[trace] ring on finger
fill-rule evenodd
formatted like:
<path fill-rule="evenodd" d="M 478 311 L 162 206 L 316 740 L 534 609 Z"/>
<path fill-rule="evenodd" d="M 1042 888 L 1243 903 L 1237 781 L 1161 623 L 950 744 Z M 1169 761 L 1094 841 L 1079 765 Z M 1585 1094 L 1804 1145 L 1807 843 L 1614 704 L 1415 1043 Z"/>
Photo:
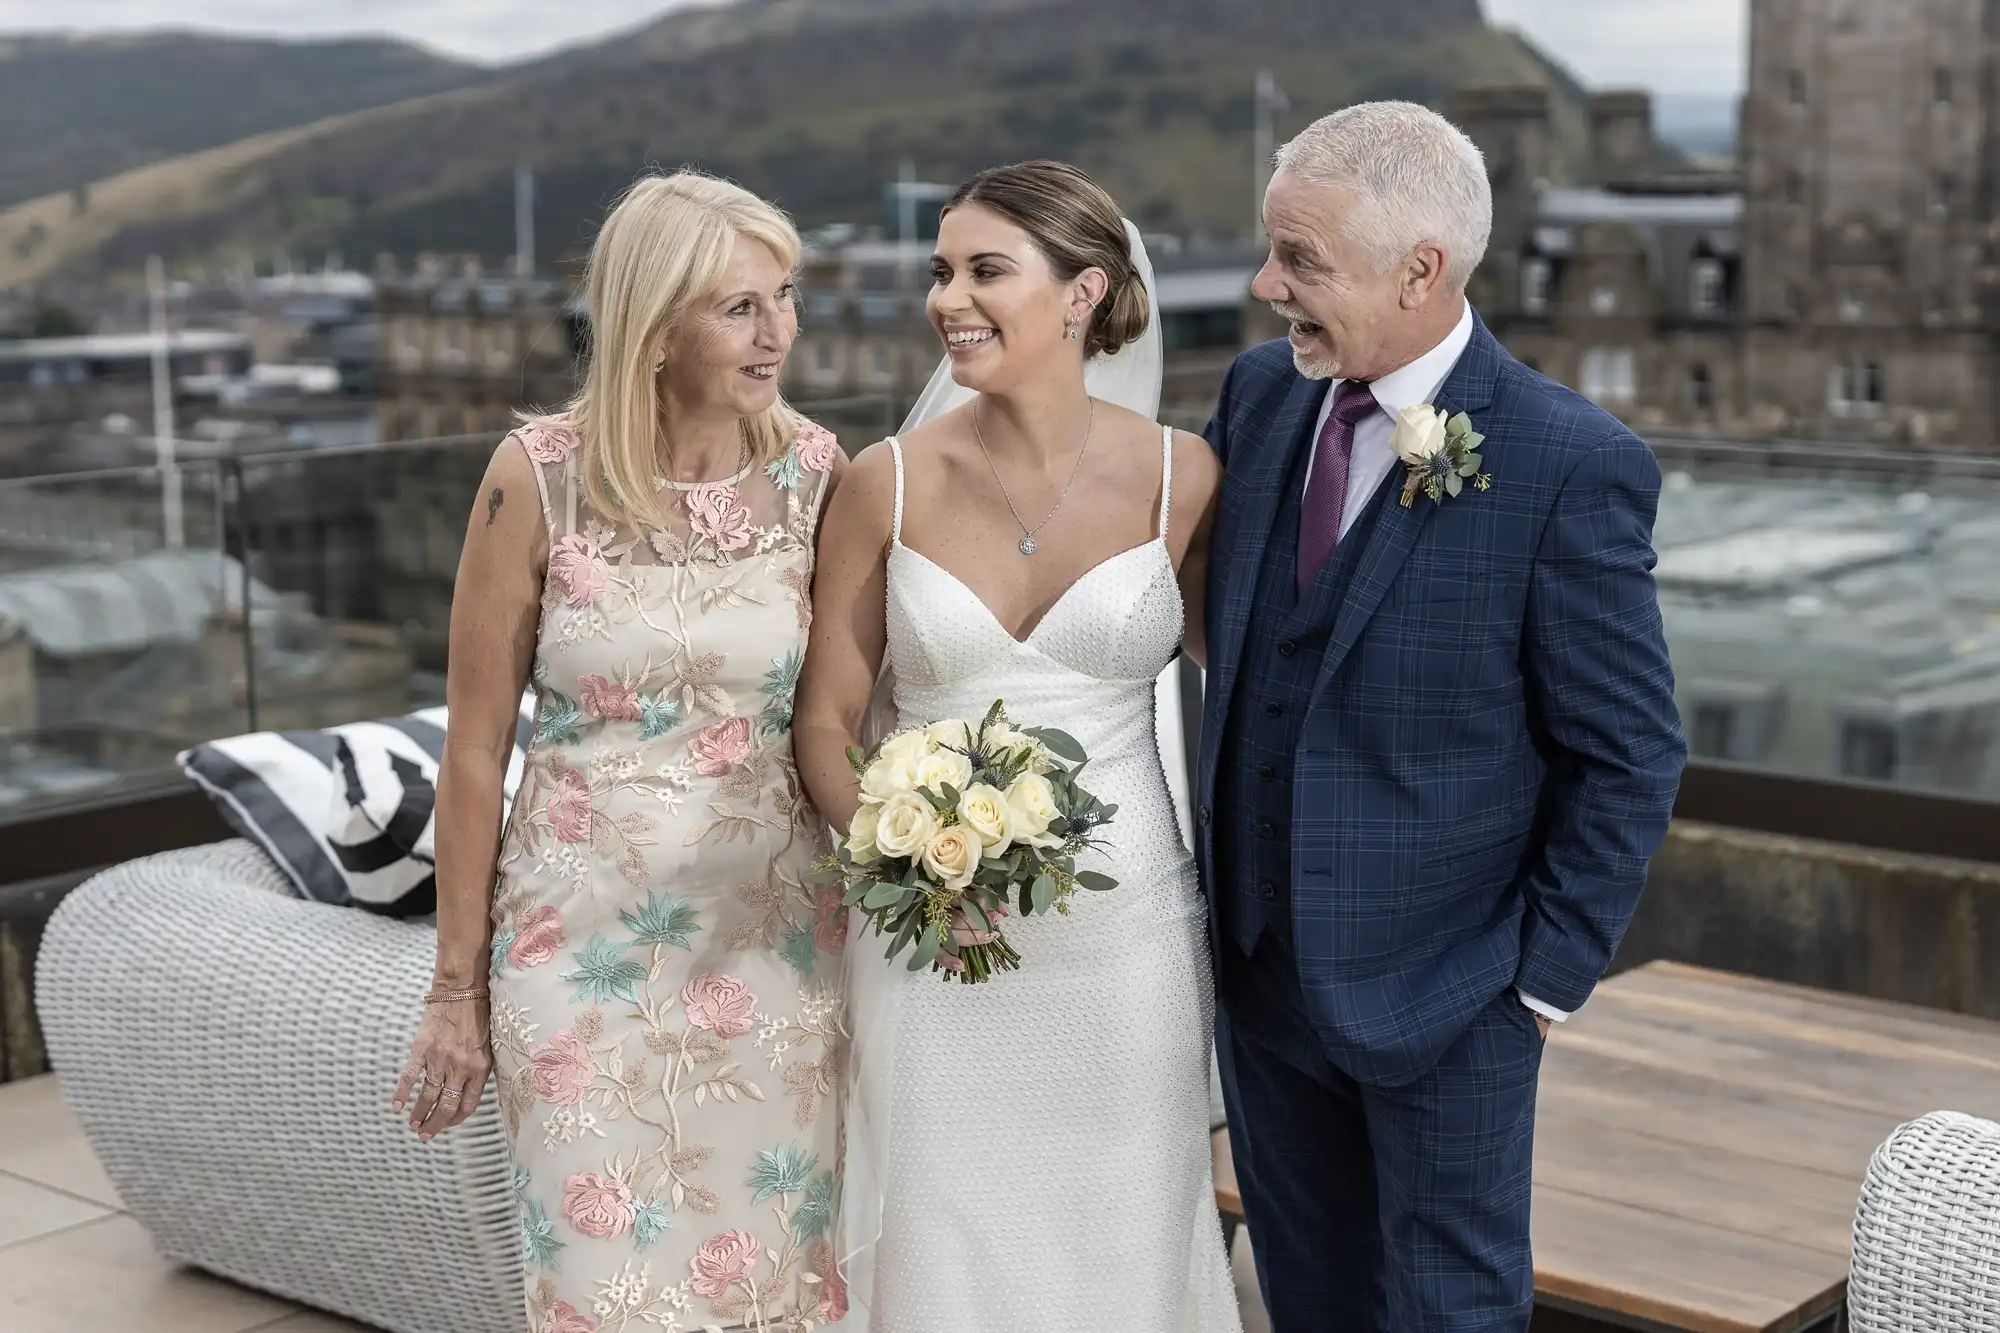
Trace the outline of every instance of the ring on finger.
<path fill-rule="evenodd" d="M 461 1091 L 457 1089 L 445 1089 L 440 1094 L 440 1100 L 455 1102 L 461 1099 L 462 1095 Z"/>

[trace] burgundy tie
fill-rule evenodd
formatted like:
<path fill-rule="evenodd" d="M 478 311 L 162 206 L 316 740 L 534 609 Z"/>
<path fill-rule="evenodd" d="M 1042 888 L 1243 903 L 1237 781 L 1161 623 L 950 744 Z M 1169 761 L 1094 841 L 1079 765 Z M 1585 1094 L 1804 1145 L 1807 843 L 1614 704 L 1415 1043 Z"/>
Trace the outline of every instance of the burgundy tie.
<path fill-rule="evenodd" d="M 1336 390 L 1332 410 L 1318 439 L 1310 477 L 1303 500 L 1297 558 L 1296 578 L 1299 596 L 1303 599 L 1338 543 L 1344 515 L 1356 425 L 1377 409 L 1370 385 L 1358 381 L 1343 381 Z"/>

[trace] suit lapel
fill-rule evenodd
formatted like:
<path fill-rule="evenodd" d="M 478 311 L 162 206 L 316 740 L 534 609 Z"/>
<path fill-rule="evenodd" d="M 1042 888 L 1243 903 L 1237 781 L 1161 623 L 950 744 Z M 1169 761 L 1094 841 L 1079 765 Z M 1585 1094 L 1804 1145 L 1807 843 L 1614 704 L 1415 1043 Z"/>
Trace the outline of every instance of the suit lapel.
<path fill-rule="evenodd" d="M 1405 471 L 1400 459 L 1392 470 L 1389 482 L 1396 492 L 1384 500 L 1381 517 L 1360 557 L 1336 617 L 1315 687 L 1315 696 L 1328 686 L 1405 563 L 1438 504 L 1420 493 L 1408 509 L 1399 502 Z M 1490 406 L 1504 353 L 1475 313 L 1472 339 L 1433 403 L 1449 416 L 1462 411 L 1472 416 Z M 1473 429 L 1481 428 L 1475 415 Z"/>
<path fill-rule="evenodd" d="M 1225 643 L 1210 646 L 1215 678 L 1207 693 L 1205 733 L 1218 736 L 1239 668 L 1265 555 L 1293 470 L 1291 466 L 1304 435 L 1312 430 L 1330 383 L 1296 376 L 1261 446 L 1252 453 L 1241 476 L 1246 499 L 1230 534 L 1217 533 L 1218 544 L 1226 541 L 1229 554 L 1228 575 L 1220 591 L 1224 606 L 1242 611 L 1224 617 Z"/>

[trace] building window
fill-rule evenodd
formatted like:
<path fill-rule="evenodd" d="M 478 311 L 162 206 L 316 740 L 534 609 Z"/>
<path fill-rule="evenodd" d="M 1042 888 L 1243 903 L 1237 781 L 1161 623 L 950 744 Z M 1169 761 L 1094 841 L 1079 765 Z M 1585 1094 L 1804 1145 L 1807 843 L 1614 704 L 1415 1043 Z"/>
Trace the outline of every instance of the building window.
<path fill-rule="evenodd" d="M 1802 174 L 1794 170 L 1786 173 L 1784 182 L 1785 200 L 1787 204 L 1794 207 L 1803 205 L 1805 198 L 1805 182 Z"/>
<path fill-rule="evenodd" d="M 1787 70 L 1787 93 L 1790 104 L 1796 106 L 1805 106 L 1807 99 L 1807 87 L 1804 73 L 1798 69 Z"/>
<path fill-rule="evenodd" d="M 1589 304 L 1592 313 L 1599 316 L 1609 316 L 1616 313 L 1619 304 L 1617 291 L 1610 287 L 1598 287 L 1592 291 Z"/>
<path fill-rule="evenodd" d="M 1933 76 L 1933 101 L 1940 105 L 1950 105 L 1954 99 L 1954 93 L 1952 72 L 1946 68 L 1940 67 L 1935 70 Z"/>
<path fill-rule="evenodd" d="M 1521 277 L 1521 302 L 1523 313 L 1533 316 L 1548 314 L 1550 302 L 1551 266 L 1547 259 L 1538 256 L 1526 259 L 1523 265 Z"/>
<path fill-rule="evenodd" d="M 821 340 L 814 345 L 813 365 L 817 374 L 831 376 L 836 370 L 836 348 L 830 340 Z"/>
<path fill-rule="evenodd" d="M 1690 272 L 1690 308 L 1697 318 L 1714 318 L 1723 314 L 1725 307 L 1725 271 L 1721 260 L 1713 258 L 1696 258 Z"/>
<path fill-rule="evenodd" d="M 1950 173 L 1939 173 L 1933 177 L 1930 189 L 1929 208 L 1930 216 L 1935 220 L 1941 220 L 1948 216 L 1957 190 L 1956 178 Z"/>
<path fill-rule="evenodd" d="M 1688 396 L 1691 407 L 1698 411 L 1708 411 L 1713 405 L 1713 392 L 1710 373 L 1705 363 L 1696 363 L 1690 368 L 1688 384 Z"/>
<path fill-rule="evenodd" d="M 885 380 L 892 378 L 894 370 L 894 358 L 893 349 L 885 343 L 877 343 L 872 350 L 872 359 L 874 374 L 878 379 Z"/>
<path fill-rule="evenodd" d="M 1829 408 L 1834 415 L 1869 414 L 1879 411 L 1886 401 L 1885 378 L 1881 364 L 1871 358 L 1841 363 L 1834 367 L 1829 376 Z"/>
<path fill-rule="evenodd" d="M 1871 406 L 1880 407 L 1885 401 L 1883 374 L 1881 366 L 1873 360 L 1865 360 L 1861 363 L 1860 375 L 1861 401 Z"/>
<path fill-rule="evenodd" d="M 1880 720 L 1851 719 L 1843 723 L 1840 740 L 1840 774 L 1845 778 L 1886 782 L 1895 780 L 1898 767 L 1898 737 L 1894 727 Z"/>
<path fill-rule="evenodd" d="M 1739 709 L 1730 703 L 1698 703 L 1694 710 L 1689 738 L 1690 749 L 1697 758 L 1729 760 L 1737 756 L 1741 730 Z"/>
<path fill-rule="evenodd" d="M 1166 312 L 1162 317 L 1163 350 L 1168 353 L 1210 350 L 1240 350 L 1243 345 L 1241 306 Z"/>
<path fill-rule="evenodd" d="M 1630 348 L 1591 348 L 1583 356 L 1580 391 L 1602 405 L 1629 405 L 1636 398 L 1635 354 Z"/>

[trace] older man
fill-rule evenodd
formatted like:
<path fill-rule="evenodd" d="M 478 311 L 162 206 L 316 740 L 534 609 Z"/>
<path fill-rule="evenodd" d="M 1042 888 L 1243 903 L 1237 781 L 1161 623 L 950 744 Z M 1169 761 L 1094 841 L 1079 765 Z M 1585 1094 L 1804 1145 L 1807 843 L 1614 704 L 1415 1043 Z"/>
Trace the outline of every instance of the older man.
<path fill-rule="evenodd" d="M 1211 662 L 1197 801 L 1198 853 L 1213 914 L 1220 1006 L 1218 1045 L 1233 1147 L 1267 1303 L 1279 1333 L 1526 1330 L 1533 1302 L 1528 1210 L 1536 1081 L 1547 1029 L 1583 1004 L 1614 954 L 1666 826 L 1685 755 L 1651 571 L 1659 470 L 1645 445 L 1608 414 L 1516 362 L 1489 334 L 1463 295 L 1491 232 L 1491 195 L 1479 151 L 1448 122 L 1418 105 L 1378 102 L 1325 117 L 1281 150 L 1264 209 L 1272 252 L 1252 288 L 1290 321 L 1290 338 L 1248 350 L 1231 368 L 1207 436 L 1227 468 L 1210 564 L 1206 630 Z"/>

